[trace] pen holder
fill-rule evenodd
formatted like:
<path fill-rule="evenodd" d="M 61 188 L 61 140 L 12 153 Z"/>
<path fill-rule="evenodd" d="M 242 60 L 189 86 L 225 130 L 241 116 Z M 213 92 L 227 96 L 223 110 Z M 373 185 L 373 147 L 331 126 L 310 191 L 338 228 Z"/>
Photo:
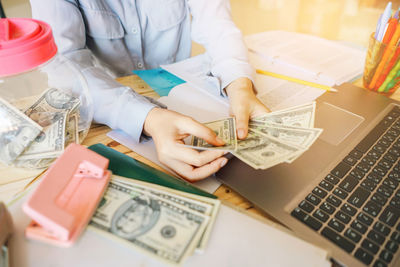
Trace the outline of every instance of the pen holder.
<path fill-rule="evenodd" d="M 395 92 L 400 85 L 400 49 L 397 45 L 391 46 L 383 43 L 375 39 L 373 32 L 370 37 L 368 49 L 366 57 L 363 79 L 364 87 L 369 90 L 374 91 L 381 94 L 390 95 Z"/>

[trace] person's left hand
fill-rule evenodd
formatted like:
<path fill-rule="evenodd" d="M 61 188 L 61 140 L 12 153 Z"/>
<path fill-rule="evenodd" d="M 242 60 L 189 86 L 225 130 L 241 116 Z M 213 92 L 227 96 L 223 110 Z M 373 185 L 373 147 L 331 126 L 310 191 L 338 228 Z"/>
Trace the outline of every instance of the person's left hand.
<path fill-rule="evenodd" d="M 267 113 L 271 111 L 261 103 L 256 97 L 253 89 L 253 85 L 251 80 L 247 78 L 238 78 L 226 87 L 226 91 L 230 101 L 230 109 L 232 114 L 236 120 L 237 135 L 239 139 L 246 139 L 248 132 L 248 125 L 249 119 L 250 119 Z"/>

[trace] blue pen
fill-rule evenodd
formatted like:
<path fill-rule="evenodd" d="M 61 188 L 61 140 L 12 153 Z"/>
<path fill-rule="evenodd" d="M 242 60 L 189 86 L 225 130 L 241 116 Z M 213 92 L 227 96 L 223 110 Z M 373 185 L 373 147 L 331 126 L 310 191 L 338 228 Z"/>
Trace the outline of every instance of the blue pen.
<path fill-rule="evenodd" d="M 382 42 L 385 32 L 387 24 L 388 21 L 391 16 L 391 12 L 392 4 L 393 3 L 389 2 L 386 7 L 384 12 L 382 16 L 382 19 L 380 25 L 379 33 L 377 37 L 377 40 L 381 42 Z"/>
<path fill-rule="evenodd" d="M 400 7 L 399 10 L 396 11 L 393 17 L 394 18 L 398 20 L 399 18 L 399 13 Z"/>

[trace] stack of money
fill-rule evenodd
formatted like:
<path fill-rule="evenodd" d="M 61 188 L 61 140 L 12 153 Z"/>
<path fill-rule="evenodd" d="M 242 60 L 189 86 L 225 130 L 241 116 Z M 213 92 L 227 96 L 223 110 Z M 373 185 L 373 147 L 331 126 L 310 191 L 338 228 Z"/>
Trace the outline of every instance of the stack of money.
<path fill-rule="evenodd" d="M 226 145 L 221 147 L 214 147 L 203 140 L 196 137 L 192 137 L 190 146 L 199 149 L 223 149 L 230 152 L 238 158 L 250 166 L 256 169 L 266 169 L 284 162 L 291 163 L 310 147 L 317 139 L 322 132 L 322 129 L 314 128 L 315 110 L 315 102 L 307 104 L 273 112 L 252 119 L 249 123 L 249 132 L 246 140 L 236 140 L 236 129 L 233 117 L 204 124 L 213 130 L 221 138 L 226 142 Z"/>
<path fill-rule="evenodd" d="M 50 88 L 41 95 L 36 97 L 31 97 L 23 99 L 10 103 L 0 98 L 0 162 L 17 167 L 42 168 L 47 166 L 58 156 L 63 152 L 65 147 L 71 143 L 79 143 L 79 134 L 78 129 L 80 100 L 58 89 Z"/>
<path fill-rule="evenodd" d="M 89 229 L 114 240 L 126 246 L 139 251 L 170 265 L 181 265 L 186 258 L 195 252 L 201 252 L 205 249 L 220 206 L 219 200 L 191 194 L 160 186 L 114 175 L 89 225 Z"/>

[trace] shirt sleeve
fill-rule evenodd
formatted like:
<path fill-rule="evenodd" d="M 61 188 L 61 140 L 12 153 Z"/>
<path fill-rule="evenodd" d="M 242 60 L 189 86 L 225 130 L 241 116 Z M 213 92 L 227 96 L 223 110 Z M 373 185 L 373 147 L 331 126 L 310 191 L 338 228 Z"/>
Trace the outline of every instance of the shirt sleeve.
<path fill-rule="evenodd" d="M 106 72 L 104 68 L 99 67 L 91 51 L 86 48 L 86 31 L 84 22 L 75 0 L 31 0 L 31 4 L 33 17 L 49 23 L 52 28 L 59 53 L 61 53 L 77 65 L 86 79 L 88 84 L 90 96 L 92 97 L 94 107 L 94 121 L 105 124 L 114 129 L 120 129 L 133 137 L 135 141 L 139 142 L 143 129 L 143 125 L 149 111 L 157 105 L 146 98 L 136 93 L 130 88 L 122 85 L 115 81 L 113 77 Z"/>
<path fill-rule="evenodd" d="M 192 17 L 192 40 L 204 46 L 212 61 L 211 73 L 220 80 L 222 90 L 233 81 L 238 78 L 242 77 L 246 77 L 254 81 L 254 70 L 248 62 L 247 49 L 244 43 L 241 33 L 232 20 L 231 13 L 230 4 L 228 0 L 214 0 L 210 1 L 204 0 L 188 0 L 189 6 Z"/>

